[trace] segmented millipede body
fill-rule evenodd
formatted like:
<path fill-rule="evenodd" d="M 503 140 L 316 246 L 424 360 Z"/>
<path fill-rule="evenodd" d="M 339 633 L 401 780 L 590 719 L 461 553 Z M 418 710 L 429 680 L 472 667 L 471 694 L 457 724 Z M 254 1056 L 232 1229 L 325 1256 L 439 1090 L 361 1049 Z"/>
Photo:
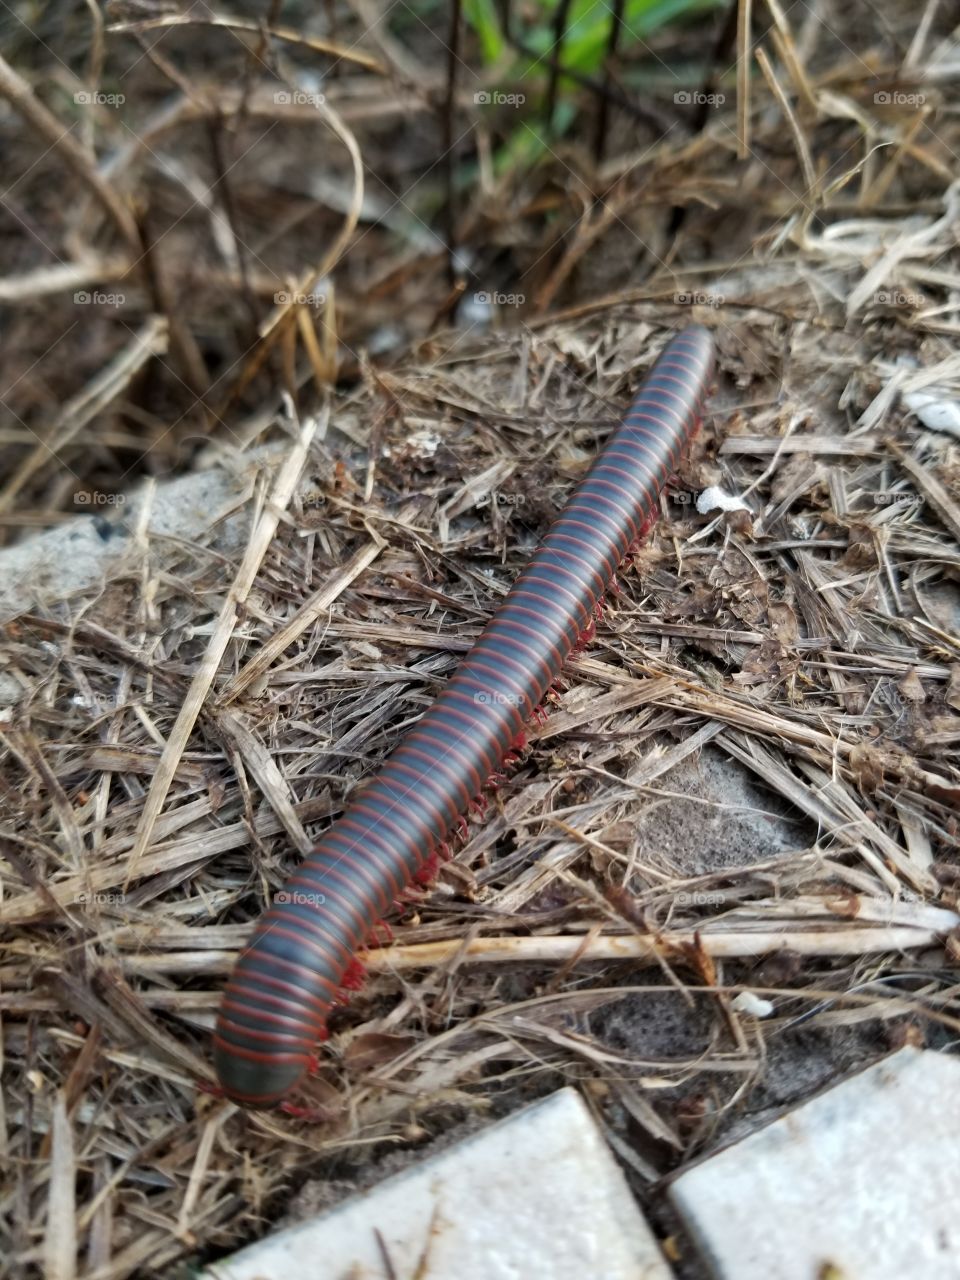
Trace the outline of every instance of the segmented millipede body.
<path fill-rule="evenodd" d="M 617 567 L 656 517 L 659 494 L 699 424 L 699 412 L 713 369 L 713 343 L 706 329 L 694 325 L 671 340 L 645 380 L 621 426 L 614 432 L 531 560 L 437 700 L 323 836 L 260 921 L 249 946 L 242 952 L 224 993 L 214 1040 L 217 1073 L 225 1096 L 247 1107 L 267 1107 L 284 1100 L 303 1078 L 324 1035 L 327 1015 L 349 977 L 356 955 L 405 889 L 436 865 L 438 851 L 508 755 L 580 638 L 588 631 Z"/>

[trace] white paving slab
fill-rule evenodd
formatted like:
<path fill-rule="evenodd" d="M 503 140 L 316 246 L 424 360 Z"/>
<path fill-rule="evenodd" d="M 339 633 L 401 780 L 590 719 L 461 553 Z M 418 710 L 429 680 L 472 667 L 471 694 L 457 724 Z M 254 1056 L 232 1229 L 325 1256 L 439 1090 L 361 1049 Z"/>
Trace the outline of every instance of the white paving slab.
<path fill-rule="evenodd" d="M 406 1280 L 419 1275 L 434 1280 L 673 1280 L 671 1273 L 604 1139 L 576 1090 L 564 1089 L 314 1219 L 278 1233 L 211 1267 L 202 1280 L 382 1280 L 392 1275 Z M 377 1233 L 384 1243 L 393 1272 L 388 1269 Z"/>
<path fill-rule="evenodd" d="M 133 557 L 136 564 L 135 536 L 149 499 L 149 513 L 145 521 L 154 556 L 164 545 L 164 538 L 171 535 L 182 543 L 202 536 L 222 514 L 240 508 L 237 514 L 227 517 L 223 529 L 227 545 L 238 542 L 249 524 L 249 478 L 216 467 L 157 484 L 151 498 L 142 484 L 130 494 L 95 494 L 88 505 L 76 506 L 76 517 L 0 551 L 0 622 L 37 607 L 68 599 L 109 578 Z"/>
<path fill-rule="evenodd" d="M 676 1180 L 670 1195 L 714 1275 L 721 1280 L 816 1280 L 827 1275 L 848 1280 L 958 1280 L 960 1271 L 960 1058 L 934 1052 L 905 1048 L 693 1168 Z"/>

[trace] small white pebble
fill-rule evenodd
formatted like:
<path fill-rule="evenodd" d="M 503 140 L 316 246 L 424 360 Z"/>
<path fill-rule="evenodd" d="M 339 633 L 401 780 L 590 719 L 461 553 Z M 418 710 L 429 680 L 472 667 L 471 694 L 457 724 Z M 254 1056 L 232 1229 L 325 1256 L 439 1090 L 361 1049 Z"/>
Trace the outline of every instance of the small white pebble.
<path fill-rule="evenodd" d="M 492 293 L 480 292 L 466 293 L 460 300 L 458 314 L 461 323 L 473 327 L 481 328 L 489 326 L 492 322 L 495 312 Z"/>
<path fill-rule="evenodd" d="M 731 496 L 717 486 L 712 486 L 703 490 L 697 498 L 696 505 L 699 514 L 706 514 L 713 510 L 719 509 L 725 511 L 750 510 L 739 496 Z"/>
<path fill-rule="evenodd" d="M 743 991 L 737 995 L 731 1004 L 733 1010 L 740 1013 L 744 1013 L 759 1019 L 766 1018 L 775 1012 L 775 1007 L 772 1002 L 760 998 L 750 991 Z"/>
<path fill-rule="evenodd" d="M 412 433 L 407 440 L 407 446 L 417 457 L 428 458 L 435 454 L 441 443 L 440 437 L 428 430 L 420 430 Z"/>
<path fill-rule="evenodd" d="M 382 652 L 376 645 L 360 640 L 356 640 L 352 642 L 352 648 L 357 652 L 364 656 L 373 660 L 379 660 L 382 656 Z"/>
<path fill-rule="evenodd" d="M 948 433 L 960 438 L 960 405 L 945 388 L 931 387 L 927 389 L 910 392 L 903 394 L 904 405 L 930 430 Z"/>

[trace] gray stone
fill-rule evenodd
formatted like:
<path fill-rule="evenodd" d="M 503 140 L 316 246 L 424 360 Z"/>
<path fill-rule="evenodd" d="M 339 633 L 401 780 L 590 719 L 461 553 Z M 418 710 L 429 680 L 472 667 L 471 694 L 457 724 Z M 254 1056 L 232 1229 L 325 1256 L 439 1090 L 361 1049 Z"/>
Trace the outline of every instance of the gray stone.
<path fill-rule="evenodd" d="M 126 560 L 136 556 L 135 539 L 147 491 L 142 485 L 129 494 L 94 495 L 89 506 L 76 508 L 81 515 L 0 551 L 0 623 L 37 607 L 64 601 L 112 577 Z M 252 474 L 237 475 L 217 466 L 156 484 L 147 521 L 148 536 L 159 544 L 167 536 L 182 540 L 198 539 L 220 521 L 221 551 L 241 541 L 250 522 L 250 504 L 239 505 L 249 490 Z M 110 501 L 96 502 L 109 496 Z"/>

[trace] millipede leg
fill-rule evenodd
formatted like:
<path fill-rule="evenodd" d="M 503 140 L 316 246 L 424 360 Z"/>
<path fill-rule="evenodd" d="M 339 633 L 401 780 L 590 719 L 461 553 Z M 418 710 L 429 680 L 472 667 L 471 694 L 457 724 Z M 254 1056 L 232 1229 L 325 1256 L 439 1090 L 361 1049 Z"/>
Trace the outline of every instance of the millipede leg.
<path fill-rule="evenodd" d="M 436 877 L 438 870 L 438 859 L 437 854 L 431 854 L 425 861 L 414 877 L 414 882 L 419 885 L 426 886 L 430 884 Z"/>
<path fill-rule="evenodd" d="M 360 990 L 364 984 L 366 976 L 366 969 L 360 961 L 353 959 L 345 970 L 340 980 L 341 988 L 346 992 L 354 992 Z"/>
<path fill-rule="evenodd" d="M 578 657 L 593 640 L 596 634 L 596 626 L 595 621 L 591 620 L 580 634 L 573 648 L 572 653 Z"/>
<path fill-rule="evenodd" d="M 387 945 L 394 941 L 394 932 L 390 924 L 385 920 L 381 919 L 375 923 L 371 936 L 372 944 L 375 946 L 379 945 L 378 933 L 382 933 Z"/>
<path fill-rule="evenodd" d="M 279 1110 L 284 1114 L 297 1119 L 305 1120 L 311 1123 L 327 1123 L 331 1117 L 327 1109 L 306 1106 L 294 1103 L 288 1099 L 279 1103 Z"/>

